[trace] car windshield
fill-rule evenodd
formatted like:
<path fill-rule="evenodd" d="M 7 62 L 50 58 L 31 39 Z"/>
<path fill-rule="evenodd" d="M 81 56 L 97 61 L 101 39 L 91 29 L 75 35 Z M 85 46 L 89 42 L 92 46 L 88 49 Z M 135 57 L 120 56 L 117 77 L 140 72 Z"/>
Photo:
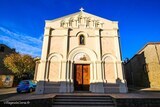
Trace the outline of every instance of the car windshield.
<path fill-rule="evenodd" d="M 29 84 L 29 81 L 22 81 L 21 80 L 20 85 Z"/>

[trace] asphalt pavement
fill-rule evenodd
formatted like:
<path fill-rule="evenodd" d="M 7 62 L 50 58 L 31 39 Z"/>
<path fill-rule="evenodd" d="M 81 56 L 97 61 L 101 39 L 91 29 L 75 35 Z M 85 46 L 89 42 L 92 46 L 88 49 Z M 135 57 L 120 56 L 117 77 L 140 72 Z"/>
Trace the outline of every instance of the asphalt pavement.
<path fill-rule="evenodd" d="M 16 87 L 12 87 L 14 88 L 0 88 L 0 95 L 2 95 L 7 94 L 16 93 Z"/>
<path fill-rule="evenodd" d="M 17 95 L 16 91 L 16 87 L 12 87 L 14 88 L 0 88 L 0 100 L 4 99 Z"/>

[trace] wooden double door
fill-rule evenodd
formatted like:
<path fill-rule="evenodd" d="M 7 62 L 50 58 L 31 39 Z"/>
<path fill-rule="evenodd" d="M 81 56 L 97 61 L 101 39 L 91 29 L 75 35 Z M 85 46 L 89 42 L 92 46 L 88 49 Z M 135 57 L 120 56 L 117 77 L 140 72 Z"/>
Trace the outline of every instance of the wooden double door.
<path fill-rule="evenodd" d="M 90 81 L 90 65 L 88 64 L 75 64 L 74 67 L 74 87 L 75 91 L 89 91 Z"/>

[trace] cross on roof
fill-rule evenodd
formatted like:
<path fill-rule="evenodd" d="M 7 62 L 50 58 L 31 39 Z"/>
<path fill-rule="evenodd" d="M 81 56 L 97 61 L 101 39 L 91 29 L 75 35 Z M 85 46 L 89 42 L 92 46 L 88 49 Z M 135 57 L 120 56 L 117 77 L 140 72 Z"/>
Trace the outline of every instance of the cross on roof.
<path fill-rule="evenodd" d="M 82 13 L 84 9 L 81 7 L 80 10 Z"/>

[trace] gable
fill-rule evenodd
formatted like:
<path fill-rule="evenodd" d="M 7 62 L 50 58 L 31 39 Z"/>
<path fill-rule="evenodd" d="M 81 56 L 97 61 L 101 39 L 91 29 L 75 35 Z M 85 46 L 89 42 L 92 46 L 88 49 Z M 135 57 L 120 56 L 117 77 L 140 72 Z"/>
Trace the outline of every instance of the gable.
<path fill-rule="evenodd" d="M 93 28 L 108 29 L 118 29 L 118 22 L 109 20 L 107 19 L 102 18 L 92 14 L 85 12 L 82 11 L 72 14 L 59 18 L 52 20 L 46 20 L 46 27 L 50 27 L 55 29 L 56 28 L 78 28 L 82 27 L 85 28 Z"/>

